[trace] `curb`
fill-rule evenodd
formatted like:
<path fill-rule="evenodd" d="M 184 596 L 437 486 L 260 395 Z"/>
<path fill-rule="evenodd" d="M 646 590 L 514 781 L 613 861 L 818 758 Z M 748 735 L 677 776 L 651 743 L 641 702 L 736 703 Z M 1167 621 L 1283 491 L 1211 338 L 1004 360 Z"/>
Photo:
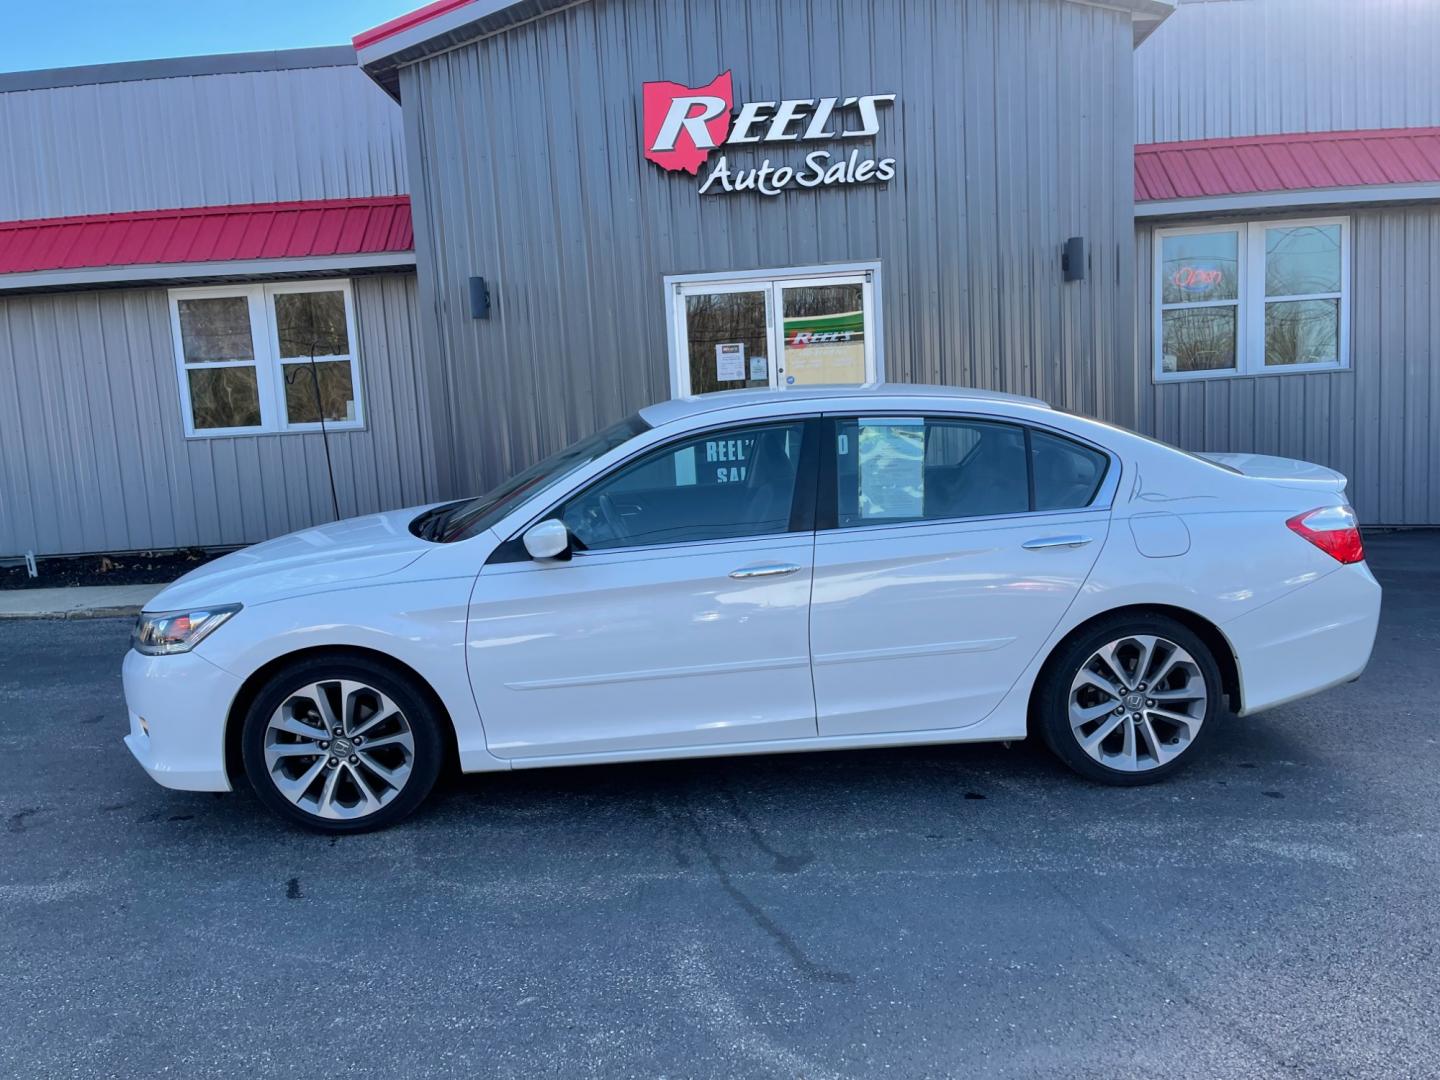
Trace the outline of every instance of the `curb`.
<path fill-rule="evenodd" d="M 60 586 L 0 591 L 0 620 L 19 619 L 76 620 L 83 619 L 133 618 L 159 593 L 166 587 L 164 583 L 140 583 L 114 586 Z"/>
<path fill-rule="evenodd" d="M 71 620 L 136 617 L 142 609 L 139 605 L 77 609 L 68 611 L 46 611 L 0 612 L 0 621 L 9 620 L 45 620 L 62 621 Z"/>

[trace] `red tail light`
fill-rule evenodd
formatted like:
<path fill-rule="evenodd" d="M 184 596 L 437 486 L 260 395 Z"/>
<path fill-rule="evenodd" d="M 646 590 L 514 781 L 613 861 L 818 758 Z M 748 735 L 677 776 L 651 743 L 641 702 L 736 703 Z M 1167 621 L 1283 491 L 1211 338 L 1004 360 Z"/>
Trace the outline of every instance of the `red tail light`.
<path fill-rule="evenodd" d="M 1290 529 L 1341 563 L 1350 564 L 1363 561 L 1365 557 L 1363 541 L 1355 514 L 1349 506 L 1328 506 L 1309 511 L 1288 519 L 1286 523 Z"/>

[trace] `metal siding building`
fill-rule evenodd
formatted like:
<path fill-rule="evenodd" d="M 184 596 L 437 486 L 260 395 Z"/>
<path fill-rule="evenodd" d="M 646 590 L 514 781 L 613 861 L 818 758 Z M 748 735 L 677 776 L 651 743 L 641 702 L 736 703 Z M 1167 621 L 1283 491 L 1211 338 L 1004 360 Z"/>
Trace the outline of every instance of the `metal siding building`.
<path fill-rule="evenodd" d="M 1065 406 L 1125 423 L 1134 423 L 1140 386 L 1130 362 L 1132 13 L 1117 6 L 1048 0 L 809 0 L 803 4 L 762 0 L 594 0 L 456 45 L 464 34 L 441 34 L 442 51 L 399 66 L 414 203 L 427 348 L 441 373 L 436 385 L 437 430 L 453 450 L 446 495 L 491 482 L 596 426 L 675 391 L 668 370 L 665 278 L 672 275 L 878 262 L 882 269 L 883 377 L 894 380 L 963 384 L 1039 395 Z M 647 79 L 699 86 L 727 69 L 744 98 L 764 100 L 883 91 L 897 96 L 875 142 L 875 153 L 898 159 L 898 176 L 887 185 L 716 198 L 644 161 L 638 95 Z M 1091 259 L 1085 281 L 1062 283 L 1061 246 L 1070 235 L 1087 238 Z M 469 316 L 467 282 L 473 274 L 491 279 L 496 313 L 487 322 Z"/>
<path fill-rule="evenodd" d="M 1176 11 L 1135 55 L 1135 141 L 1142 144 L 1269 134 L 1423 127 L 1436 124 L 1440 106 L 1440 84 L 1435 75 L 1435 48 L 1440 39 L 1440 6 L 1429 0 L 1178 0 Z"/>
<path fill-rule="evenodd" d="M 1374 525 L 1440 525 L 1440 217 L 1440 160 L 1431 143 L 1440 119 L 1440 80 L 1435 79 L 1431 46 L 1440 38 L 1440 6 L 1422 0 L 1399 0 L 1371 6 L 1340 0 L 1183 0 L 1174 15 L 1136 52 L 1136 158 L 1151 158 L 1154 142 L 1188 186 L 1182 196 L 1137 205 L 1135 336 L 1139 370 L 1148 373 L 1154 362 L 1156 230 L 1250 223 L 1252 230 L 1295 219 L 1342 218 L 1348 221 L 1348 361 L 1342 369 L 1300 373 L 1283 372 L 1169 382 L 1148 377 L 1139 418 L 1141 428 L 1187 448 L 1255 452 L 1313 460 L 1344 472 L 1361 521 Z M 1275 136 L 1274 147 L 1297 154 L 1290 175 L 1267 181 L 1232 156 L 1253 136 Z M 1224 175 L 1188 176 L 1181 158 L 1190 146 L 1233 157 Z M 1364 130 L 1363 137 L 1344 136 L 1308 167 L 1301 133 Z"/>
<path fill-rule="evenodd" d="M 0 298 L 0 347 L 8 361 L 0 388 L 0 553 L 60 554 L 248 544 L 332 518 L 322 436 L 314 433 L 184 439 L 166 292 L 162 289 L 116 289 Z M 349 516 L 421 502 L 433 496 L 432 448 L 417 438 L 418 388 L 423 386 L 413 275 L 383 274 L 353 279 L 367 400 L 384 404 L 370 410 L 367 430 L 336 432 L 329 436 L 341 513 Z"/>
<path fill-rule="evenodd" d="M 1352 366 L 1350 370 L 1151 385 L 1139 425 L 1163 440 L 1189 448 L 1262 453 L 1314 461 L 1339 470 L 1350 479 L 1349 494 L 1363 522 L 1374 525 L 1440 525 L 1440 383 L 1436 343 L 1440 328 L 1440 210 L 1425 205 L 1352 212 L 1352 267 L 1356 284 L 1351 314 Z M 1153 320 L 1153 291 L 1142 285 L 1136 296 L 1136 337 L 1143 367 Z M 1152 230 L 1142 226 L 1136 236 L 1136 265 L 1149 266 L 1153 258 Z"/>
<path fill-rule="evenodd" d="M 338 47 L 0 75 L 0 510 L 0 557 L 244 544 L 329 519 L 331 466 L 342 515 L 473 493 L 574 438 L 654 400 L 718 385 L 784 385 L 799 372 L 969 385 L 1031 394 L 1201 450 L 1259 451 L 1314 460 L 1344 470 L 1367 523 L 1439 525 L 1440 89 L 1424 47 L 1440 33 L 1440 11 L 1425 0 L 1391 0 L 1382 9 L 1334 0 L 871 0 L 440 0 Z M 1293 235 L 1323 238 L 1338 280 L 1310 288 L 1272 289 L 1270 262 Z M 778 194 L 724 188 L 770 159 L 795 168 Z M 844 166 L 795 184 L 810 150 Z M 1211 244 L 1231 251 L 1228 284 L 1220 262 L 1184 254 Z M 1197 321 L 1212 328 L 1199 344 L 1165 333 Z M 810 125 L 766 127 L 790 103 Z M 1084 257 L 1062 270 L 1069 239 L 1083 241 Z"/>
<path fill-rule="evenodd" d="M 327 207 L 405 193 L 406 179 L 400 109 L 357 68 L 350 47 L 0 75 L 0 131 L 5 131 L 7 168 L 0 169 L 0 221 L 41 223 L 56 234 L 56 269 L 0 275 L 0 556 L 242 545 L 327 520 L 333 515 L 323 435 L 311 430 L 197 438 L 185 436 L 168 286 L 337 279 L 348 280 L 365 416 L 363 427 L 327 433 L 341 514 L 357 514 L 427 501 L 436 492 L 436 448 L 425 421 L 427 374 L 422 362 L 413 252 L 314 251 L 291 236 L 286 245 L 310 257 L 209 261 L 195 257 L 162 265 L 133 265 L 113 252 L 86 259 L 71 241 L 61 271 L 59 250 L 81 214 L 112 220 L 134 210 L 267 205 Z M 236 216 L 216 211 L 217 240 Z M 138 230 L 153 240 L 157 226 L 142 222 Z M 7 249 L 0 236 L 0 264 L 16 252 Z"/>
<path fill-rule="evenodd" d="M 0 176 L 0 221 L 179 207 L 280 202 L 405 193 L 406 175 L 400 110 L 373 86 L 356 65 L 352 49 L 340 47 L 196 58 L 0 75 L 0 126 L 8 152 Z"/>

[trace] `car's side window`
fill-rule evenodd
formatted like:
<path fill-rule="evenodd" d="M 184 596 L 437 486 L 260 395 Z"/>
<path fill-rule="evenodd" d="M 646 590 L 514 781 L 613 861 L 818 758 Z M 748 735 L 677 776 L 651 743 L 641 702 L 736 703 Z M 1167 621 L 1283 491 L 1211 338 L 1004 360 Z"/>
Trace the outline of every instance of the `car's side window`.
<path fill-rule="evenodd" d="M 799 422 L 753 425 L 704 434 L 669 445 L 615 470 L 564 505 L 558 514 L 582 550 L 603 550 L 668 543 L 705 541 L 785 532 L 789 527 L 806 424 Z"/>
<path fill-rule="evenodd" d="M 1036 430 L 1031 430 L 1031 456 L 1034 490 L 1034 510 L 1042 511 L 1084 508 L 1093 500 L 1103 481 L 1108 461 L 1105 454 L 1067 439 Z"/>
<path fill-rule="evenodd" d="M 1070 440 L 1014 424 L 990 420 L 910 417 L 862 417 L 837 420 L 835 431 L 836 524 L 842 528 L 884 523 L 967 518 L 1078 508 L 1088 505 L 1100 488 L 1108 460 L 1105 455 Z"/>
<path fill-rule="evenodd" d="M 840 527 L 918 520 L 934 520 L 1024 512 L 1029 502 L 1024 430 L 1013 424 L 954 419 L 864 417 L 838 421 L 836 435 L 837 516 Z"/>

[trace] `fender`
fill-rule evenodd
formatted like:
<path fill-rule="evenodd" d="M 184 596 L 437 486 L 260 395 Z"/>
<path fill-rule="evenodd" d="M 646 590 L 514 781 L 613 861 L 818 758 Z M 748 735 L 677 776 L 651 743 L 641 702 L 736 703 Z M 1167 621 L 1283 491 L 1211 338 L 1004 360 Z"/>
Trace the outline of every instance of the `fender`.
<path fill-rule="evenodd" d="M 232 621 L 248 631 L 242 635 L 215 634 L 202 643 L 195 652 L 243 681 L 262 666 L 301 650 L 329 647 L 362 647 L 393 657 L 418 673 L 439 697 L 451 715 L 462 771 L 471 772 L 509 769 L 508 763 L 488 753 L 484 729 L 466 671 L 465 642 L 469 603 L 476 574 L 372 583 L 361 587 L 324 593 L 324 621 L 316 619 L 315 594 L 246 606 Z"/>

